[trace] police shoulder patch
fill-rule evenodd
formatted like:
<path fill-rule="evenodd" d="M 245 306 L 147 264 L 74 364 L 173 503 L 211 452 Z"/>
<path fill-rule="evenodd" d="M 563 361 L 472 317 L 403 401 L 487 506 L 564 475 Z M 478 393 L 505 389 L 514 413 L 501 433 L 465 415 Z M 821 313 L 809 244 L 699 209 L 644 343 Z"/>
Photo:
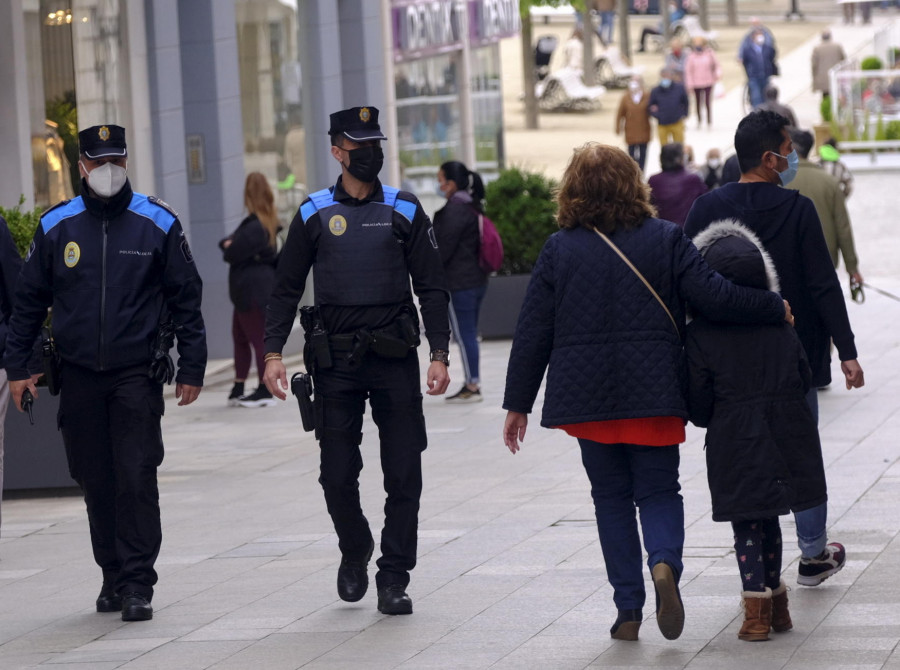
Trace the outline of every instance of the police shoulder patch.
<path fill-rule="evenodd" d="M 187 263 L 193 263 L 193 258 L 191 250 L 188 241 L 182 230 L 181 235 L 180 248 L 184 258 Z"/>
<path fill-rule="evenodd" d="M 67 199 L 59 202 L 49 208 L 45 210 L 41 213 L 41 218 L 42 218 L 51 212 L 70 203 L 72 199 Z"/>
<path fill-rule="evenodd" d="M 179 217 L 178 213 L 167 203 L 161 199 L 155 196 L 147 196 L 148 202 L 152 203 L 164 209 L 177 218 Z"/>

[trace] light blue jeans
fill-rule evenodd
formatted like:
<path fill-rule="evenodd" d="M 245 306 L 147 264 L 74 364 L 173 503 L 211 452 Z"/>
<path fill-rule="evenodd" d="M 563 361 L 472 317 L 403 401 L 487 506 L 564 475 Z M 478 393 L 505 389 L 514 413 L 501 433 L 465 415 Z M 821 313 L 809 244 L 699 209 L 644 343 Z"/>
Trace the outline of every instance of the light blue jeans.
<path fill-rule="evenodd" d="M 827 543 L 826 525 L 827 521 L 827 502 L 820 505 L 800 512 L 794 512 L 798 543 L 803 558 L 812 558 L 822 553 Z M 816 387 L 812 387 L 806 397 L 807 402 L 813 415 L 814 420 L 818 423 L 818 391 Z"/>

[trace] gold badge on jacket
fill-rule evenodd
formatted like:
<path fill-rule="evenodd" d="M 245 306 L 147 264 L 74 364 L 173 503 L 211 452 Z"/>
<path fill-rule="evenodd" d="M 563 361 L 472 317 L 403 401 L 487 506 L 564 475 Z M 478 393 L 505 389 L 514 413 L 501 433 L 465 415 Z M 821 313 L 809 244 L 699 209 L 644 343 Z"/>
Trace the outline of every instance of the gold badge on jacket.
<path fill-rule="evenodd" d="M 333 235 L 338 236 L 342 235 L 347 229 L 347 223 L 345 218 L 341 215 L 335 215 L 330 218 L 328 225 L 330 231 Z"/>
<path fill-rule="evenodd" d="M 69 242 L 66 246 L 64 252 L 64 262 L 67 267 L 72 268 L 80 261 L 80 249 L 77 243 L 73 242 Z"/>

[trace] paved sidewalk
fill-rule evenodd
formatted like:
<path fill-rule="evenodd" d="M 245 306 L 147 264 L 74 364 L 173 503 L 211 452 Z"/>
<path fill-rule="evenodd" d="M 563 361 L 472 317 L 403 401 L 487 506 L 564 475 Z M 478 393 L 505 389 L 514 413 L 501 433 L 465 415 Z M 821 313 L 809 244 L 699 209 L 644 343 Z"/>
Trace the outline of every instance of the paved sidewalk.
<path fill-rule="evenodd" d="M 390 618 L 376 612 L 374 588 L 359 604 L 342 603 L 336 596 L 337 543 L 318 483 L 318 447 L 310 435 L 302 433 L 294 401 L 263 409 L 226 408 L 229 369 L 223 361 L 211 363 L 209 384 L 193 407 L 180 408 L 169 402 L 163 428 L 167 451 L 160 475 L 164 537 L 153 621 L 125 624 L 116 616 L 92 611 L 101 576 L 92 559 L 83 502 L 77 497 L 5 500 L 0 565 L 0 668 L 227 670 L 434 668 L 580 669 L 585 668 L 883 668 L 900 670 L 900 585 L 896 579 L 900 528 L 900 304 L 869 290 L 865 305 L 849 305 L 867 385 L 850 393 L 838 383 L 820 394 L 821 431 L 830 491 L 830 536 L 848 546 L 847 568 L 815 589 L 796 586 L 797 547 L 786 542 L 785 578 L 789 585 L 794 629 L 764 644 L 739 642 L 740 591 L 729 525 L 711 522 L 701 432 L 690 427 L 681 469 L 687 528 L 682 589 L 687 616 L 684 634 L 678 641 L 664 641 L 653 620 L 652 587 L 639 643 L 611 641 L 607 630 L 616 616 L 599 549 L 588 484 L 574 439 L 540 427 L 534 416 L 522 452 L 512 457 L 500 441 L 502 390 L 510 342 L 483 343 L 484 403 L 456 406 L 426 396 L 430 447 L 426 450 L 418 565 L 409 588 L 416 614 Z M 850 204 L 863 275 L 873 284 L 900 296 L 900 235 L 896 226 L 897 172 L 859 174 Z M 363 505 L 375 530 L 381 527 L 383 496 L 374 427 L 367 415 L 364 430 Z M 793 521 L 782 517 L 785 539 L 793 538 Z"/>

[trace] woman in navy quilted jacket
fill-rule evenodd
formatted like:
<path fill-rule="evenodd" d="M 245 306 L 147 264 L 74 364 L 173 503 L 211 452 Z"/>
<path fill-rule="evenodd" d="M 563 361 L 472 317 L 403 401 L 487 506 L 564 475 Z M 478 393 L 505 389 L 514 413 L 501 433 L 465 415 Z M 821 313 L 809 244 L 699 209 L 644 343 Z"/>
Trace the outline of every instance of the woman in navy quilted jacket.
<path fill-rule="evenodd" d="M 641 544 L 635 512 L 637 506 L 656 597 L 657 624 L 667 640 L 680 637 L 685 616 L 677 584 L 683 570 L 684 514 L 678 478 L 679 444 L 685 440 L 686 404 L 686 370 L 682 344 L 686 306 L 710 318 L 740 322 L 778 322 L 791 316 L 776 293 L 733 285 L 712 270 L 676 224 L 656 218 L 639 167 L 622 149 L 591 143 L 576 150 L 566 170 L 557 196 L 559 232 L 549 237 L 536 263 L 517 325 L 508 368 L 503 408 L 508 411 L 503 431 L 504 442 L 513 454 L 519 450 L 545 370 L 547 377 L 541 425 L 564 430 L 577 439 L 591 487 L 602 551 L 618 614 L 610 632 L 614 639 L 637 640 L 645 600 Z M 631 262 L 633 270 L 599 233 L 603 234 Z"/>
<path fill-rule="evenodd" d="M 438 174 L 438 182 L 441 193 L 447 198 L 447 203 L 435 213 L 433 224 L 447 284 L 451 297 L 450 322 L 453 336 L 460 348 L 466 382 L 459 392 L 446 398 L 447 403 L 466 403 L 481 402 L 479 368 L 478 321 L 481 303 L 487 288 L 487 276 L 479 265 L 480 234 L 479 225 L 479 214 L 483 213 L 484 185 L 479 174 L 469 170 L 462 162 L 450 161 L 441 165 Z"/>

